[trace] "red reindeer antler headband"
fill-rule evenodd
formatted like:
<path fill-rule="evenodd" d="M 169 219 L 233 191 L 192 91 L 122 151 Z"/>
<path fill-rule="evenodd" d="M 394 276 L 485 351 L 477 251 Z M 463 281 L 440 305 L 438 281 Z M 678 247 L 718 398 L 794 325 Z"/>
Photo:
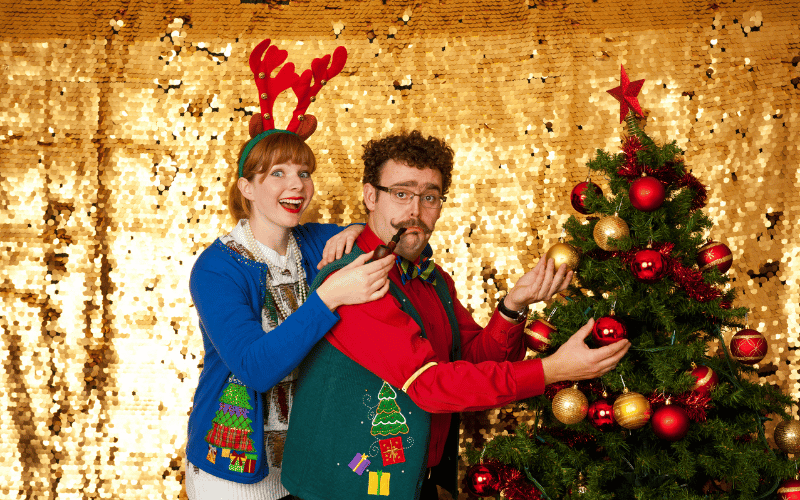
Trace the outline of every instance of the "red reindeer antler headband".
<path fill-rule="evenodd" d="M 260 115 L 254 115 L 250 120 L 249 128 L 252 139 L 248 142 L 239 160 L 239 178 L 243 175 L 244 162 L 253 147 L 262 139 L 273 133 L 293 133 L 305 140 L 316 130 L 317 121 L 314 116 L 305 113 L 311 103 L 324 85 L 332 78 L 341 72 L 347 59 L 347 51 L 342 45 L 335 49 L 333 54 L 312 60 L 311 68 L 298 75 L 295 71 L 293 62 L 286 63 L 273 78 L 271 73 L 287 60 L 288 52 L 271 45 L 271 39 L 265 39 L 256 46 L 249 57 L 249 65 L 254 75 L 259 94 Z M 273 108 L 278 95 L 291 87 L 298 99 L 298 103 L 292 115 L 292 119 L 285 130 L 275 129 Z"/>

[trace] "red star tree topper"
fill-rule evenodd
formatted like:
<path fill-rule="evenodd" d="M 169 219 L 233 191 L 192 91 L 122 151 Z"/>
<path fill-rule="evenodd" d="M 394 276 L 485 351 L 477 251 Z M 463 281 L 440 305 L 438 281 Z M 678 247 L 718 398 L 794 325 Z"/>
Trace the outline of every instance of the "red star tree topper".
<path fill-rule="evenodd" d="M 631 108 L 641 117 L 643 114 L 637 98 L 645 80 L 643 79 L 631 83 L 622 65 L 621 67 L 621 83 L 619 87 L 606 91 L 616 98 L 620 103 L 620 122 L 621 124 Z"/>

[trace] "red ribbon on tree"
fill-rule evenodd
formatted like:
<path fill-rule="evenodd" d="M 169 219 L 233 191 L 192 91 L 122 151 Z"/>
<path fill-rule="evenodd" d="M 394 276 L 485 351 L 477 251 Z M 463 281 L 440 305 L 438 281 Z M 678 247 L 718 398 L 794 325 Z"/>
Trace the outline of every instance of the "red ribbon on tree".
<path fill-rule="evenodd" d="M 545 386 L 544 395 L 551 401 L 560 390 L 578 384 L 578 389 L 585 394 L 590 393 L 596 396 L 600 396 L 605 389 L 601 382 L 594 380 L 585 380 L 577 382 L 569 381 L 564 381 L 551 384 Z"/>
<path fill-rule="evenodd" d="M 694 391 L 690 391 L 676 396 L 669 396 L 671 404 L 675 404 L 685 409 L 690 419 L 695 422 L 702 422 L 706 420 L 706 411 L 713 407 L 710 396 L 706 394 Z M 653 411 L 666 403 L 666 397 L 663 393 L 654 393 L 647 398 L 651 405 Z"/>
<path fill-rule="evenodd" d="M 510 500 L 539 500 L 542 498 L 539 490 L 533 485 L 524 480 L 518 480 L 520 481 L 510 482 L 503 491 L 506 498 Z"/>
<path fill-rule="evenodd" d="M 506 498 L 510 500 L 542 500 L 541 492 L 525 478 L 521 471 L 509 465 L 499 461 L 494 460 L 490 460 L 483 463 L 491 468 L 496 476 L 498 491 L 502 491 Z"/>
<path fill-rule="evenodd" d="M 664 258 L 664 267 L 668 276 L 677 284 L 692 298 L 700 302 L 707 302 L 713 300 L 722 296 L 722 292 L 715 287 L 705 282 L 703 275 L 700 271 L 683 265 L 679 260 L 671 257 L 671 253 L 674 248 L 674 244 L 669 242 L 659 242 L 652 244 L 652 248 L 662 254 Z M 613 252 L 612 255 L 619 258 L 629 267 L 635 255 L 642 248 L 635 248 L 628 251 L 622 252 Z"/>
<path fill-rule="evenodd" d="M 683 165 L 683 161 L 670 161 L 658 168 L 654 168 L 638 163 L 637 152 L 644 148 L 637 136 L 630 136 L 623 141 L 623 153 L 625 157 L 625 164 L 619 168 L 617 173 L 631 182 L 645 174 L 653 177 L 667 185 L 673 185 L 677 187 L 686 187 L 694 192 L 691 207 L 694 211 L 705 206 L 707 199 L 707 191 L 704 185 L 694 176 L 690 173 L 686 173 L 682 176 L 677 175 L 675 165 Z"/>
<path fill-rule="evenodd" d="M 594 435 L 577 431 L 568 428 L 564 428 L 541 426 L 540 432 L 545 433 L 549 436 L 570 447 L 574 447 L 577 445 L 594 445 L 597 443 L 597 439 Z"/>

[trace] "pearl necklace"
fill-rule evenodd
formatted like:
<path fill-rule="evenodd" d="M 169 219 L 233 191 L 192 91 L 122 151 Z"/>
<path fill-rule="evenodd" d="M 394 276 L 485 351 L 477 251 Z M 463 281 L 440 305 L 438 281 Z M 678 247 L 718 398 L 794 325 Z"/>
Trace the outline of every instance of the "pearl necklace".
<path fill-rule="evenodd" d="M 250 226 L 249 219 L 243 225 L 244 233 L 248 249 L 257 261 L 261 262 L 267 265 L 269 291 L 271 294 L 276 305 L 279 309 L 284 319 L 288 317 L 293 311 L 287 303 L 281 299 L 281 295 L 273 276 L 271 268 L 260 246 L 255 239 Z M 293 235 L 290 232 L 287 250 L 293 255 L 296 271 L 300 278 L 300 282 L 295 284 L 294 287 L 299 299 L 297 303 L 298 307 L 306 301 L 309 289 L 302 263 L 301 253 Z"/>

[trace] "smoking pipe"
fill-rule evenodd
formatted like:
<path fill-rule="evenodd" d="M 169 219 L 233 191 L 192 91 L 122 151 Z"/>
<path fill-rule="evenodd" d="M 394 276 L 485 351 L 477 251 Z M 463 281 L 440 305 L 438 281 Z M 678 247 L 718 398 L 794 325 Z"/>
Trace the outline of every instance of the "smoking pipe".
<path fill-rule="evenodd" d="M 402 226 L 392 238 L 387 245 L 379 245 L 375 250 L 372 258 L 370 261 L 378 260 L 394 252 L 394 250 L 402 234 L 408 229 Z"/>

